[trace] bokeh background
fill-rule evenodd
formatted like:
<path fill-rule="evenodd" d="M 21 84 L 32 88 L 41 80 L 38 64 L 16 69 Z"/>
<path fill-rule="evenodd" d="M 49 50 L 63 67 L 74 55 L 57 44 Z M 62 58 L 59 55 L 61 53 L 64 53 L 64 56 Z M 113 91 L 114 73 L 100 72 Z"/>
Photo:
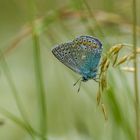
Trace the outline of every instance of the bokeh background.
<path fill-rule="evenodd" d="M 113 45 L 121 43 L 132 44 L 132 22 L 133 17 L 132 12 L 132 1 L 130 0 L 72 0 L 15 0 L 0 0 L 0 72 L 0 140 L 75 140 L 133 140 L 135 137 L 135 118 L 133 76 L 133 72 L 130 73 L 125 71 L 120 70 L 120 67 L 116 68 L 109 67 L 107 82 L 108 82 L 108 88 L 102 96 L 102 101 L 105 106 L 108 120 L 105 120 L 101 107 L 97 105 L 97 101 L 96 98 L 98 90 L 98 83 L 92 80 L 82 84 L 80 92 L 77 94 L 78 85 L 73 88 L 73 84 L 80 76 L 69 69 L 62 64 L 52 55 L 51 50 L 55 45 L 71 40 L 80 35 L 90 35 L 95 36 L 100 39 L 104 47 L 103 56 Z M 139 40 L 140 30 L 140 18 L 138 15 L 137 37 Z M 128 51 L 124 49 L 121 53 L 124 54 L 128 54 Z M 123 65 L 127 66 L 131 66 L 131 62 Z M 140 9 L 137 7 L 137 13 L 140 13 Z M 137 1 L 137 6 L 140 5 L 140 1 Z M 140 43 L 138 39 L 138 45 Z"/>

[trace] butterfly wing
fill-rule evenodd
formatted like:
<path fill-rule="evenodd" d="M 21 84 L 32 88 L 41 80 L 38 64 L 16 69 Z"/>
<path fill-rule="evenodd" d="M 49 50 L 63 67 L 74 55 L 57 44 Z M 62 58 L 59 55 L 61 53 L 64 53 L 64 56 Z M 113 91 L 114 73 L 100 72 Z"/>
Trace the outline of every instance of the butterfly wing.
<path fill-rule="evenodd" d="M 94 77 L 93 75 L 97 76 L 96 75 L 96 71 L 97 73 L 98 66 L 101 56 L 102 49 L 102 45 L 100 41 L 97 39 L 90 36 L 81 36 L 77 38 L 73 41 L 76 45 L 74 46 L 77 50 L 73 56 L 74 60 L 78 65 L 78 69 L 79 69 L 81 74 L 85 77 Z"/>
<path fill-rule="evenodd" d="M 77 64 L 74 60 L 72 56 L 72 51 L 73 53 L 72 48 L 74 47 L 74 43 L 73 42 L 69 42 L 67 43 L 61 44 L 57 46 L 52 49 L 52 52 L 57 59 L 65 65 L 75 72 L 80 73 L 80 71 L 77 66 Z"/>
<path fill-rule="evenodd" d="M 74 71 L 80 74 L 84 77 L 95 77 L 91 75 L 93 74 L 94 71 L 95 73 L 96 76 L 96 73 L 100 59 L 102 50 L 102 46 L 101 42 L 97 39 L 90 36 L 81 36 L 79 37 L 78 37 L 71 42 L 66 43 L 62 44 L 59 45 L 55 47 L 52 51 L 52 52 L 56 58 L 60 61 L 65 65 Z"/>

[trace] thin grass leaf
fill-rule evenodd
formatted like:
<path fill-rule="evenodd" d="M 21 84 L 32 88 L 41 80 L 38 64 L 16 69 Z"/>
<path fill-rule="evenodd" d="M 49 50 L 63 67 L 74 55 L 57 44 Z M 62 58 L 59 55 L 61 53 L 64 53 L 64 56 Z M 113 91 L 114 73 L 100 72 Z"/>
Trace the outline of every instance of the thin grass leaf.
<path fill-rule="evenodd" d="M 29 133 L 33 140 L 35 140 L 33 132 L 33 130 L 31 128 L 30 129 L 26 123 L 23 123 L 25 122 L 21 120 L 13 114 L 6 110 L 0 107 L 0 112 L 5 116 L 16 124 L 18 125 Z"/>
<path fill-rule="evenodd" d="M 46 136 L 47 128 L 47 122 L 46 124 L 47 119 L 47 115 L 46 110 L 47 112 L 46 105 L 46 98 L 44 85 L 43 80 L 42 68 L 41 59 L 41 55 L 39 41 L 39 37 L 37 32 L 36 29 L 35 23 L 33 21 L 32 26 L 32 38 L 33 42 L 34 58 L 35 71 L 36 81 L 37 93 L 39 105 L 40 113 L 39 112 L 40 116 L 40 128 L 41 132 L 44 137 Z"/>
<path fill-rule="evenodd" d="M 44 136 L 40 139 L 44 140 L 47 140 L 47 113 L 46 98 L 45 89 L 43 81 L 43 75 L 42 71 L 41 54 L 40 46 L 39 35 L 39 31 L 38 33 L 36 22 L 34 22 L 36 17 L 37 11 L 37 5 L 35 1 L 31 0 L 29 1 L 30 11 L 30 17 L 31 31 L 33 46 L 33 52 L 34 64 L 35 76 L 36 80 L 37 96 L 39 108 L 38 112 L 39 114 L 40 127 L 39 130 L 41 131 L 41 135 Z"/>
<path fill-rule="evenodd" d="M 24 121 L 27 125 L 29 128 L 30 130 L 31 126 L 27 118 L 27 116 L 24 108 L 19 96 L 18 92 L 16 88 L 16 86 L 12 77 L 11 73 L 7 64 L 4 56 L 2 52 L 1 51 L 0 49 L 0 55 L 1 65 L 6 78 L 9 85 L 11 89 L 12 93 L 13 96 L 19 111 Z"/>
<path fill-rule="evenodd" d="M 138 74 L 139 70 L 138 72 L 137 56 L 137 30 L 136 32 L 137 28 L 137 9 L 136 4 L 137 6 L 136 0 L 133 0 L 132 12 L 133 16 L 133 32 L 132 36 L 133 40 L 133 44 L 134 58 L 133 64 L 135 69 L 134 74 L 134 85 L 135 101 L 135 107 L 136 119 L 135 121 L 136 125 L 135 123 L 136 128 L 135 126 L 136 130 L 136 139 L 139 140 L 140 140 L 140 117 L 139 104 L 140 106 L 139 99 L 139 90 L 138 86 L 139 88 L 138 83 Z"/>

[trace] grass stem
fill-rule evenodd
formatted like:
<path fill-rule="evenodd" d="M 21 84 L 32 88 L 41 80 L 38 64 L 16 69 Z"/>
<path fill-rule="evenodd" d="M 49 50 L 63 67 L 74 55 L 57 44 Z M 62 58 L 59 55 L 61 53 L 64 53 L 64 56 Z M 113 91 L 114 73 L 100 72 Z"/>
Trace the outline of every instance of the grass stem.
<path fill-rule="evenodd" d="M 43 82 L 42 66 L 41 63 L 41 55 L 40 51 L 39 38 L 35 27 L 36 27 L 34 22 L 32 22 L 32 36 L 34 51 L 34 58 L 35 70 L 36 80 L 37 90 L 38 94 L 37 92 L 39 104 L 40 113 L 39 111 L 40 117 L 40 128 L 41 132 L 44 137 L 42 137 L 42 140 L 48 139 L 46 138 L 45 138 L 47 130 L 47 122 L 46 124 L 47 117 L 46 110 L 47 112 L 46 105 L 46 101 L 45 90 Z"/>
<path fill-rule="evenodd" d="M 136 31 L 137 19 L 136 4 L 136 0 L 133 0 L 133 42 L 134 58 L 134 66 L 135 70 L 134 75 L 134 84 L 135 100 L 135 104 L 136 120 L 136 140 L 140 140 L 139 124 L 139 98 L 138 83 L 138 70 L 137 59 L 137 55 L 136 51 L 137 47 L 137 36 Z"/>

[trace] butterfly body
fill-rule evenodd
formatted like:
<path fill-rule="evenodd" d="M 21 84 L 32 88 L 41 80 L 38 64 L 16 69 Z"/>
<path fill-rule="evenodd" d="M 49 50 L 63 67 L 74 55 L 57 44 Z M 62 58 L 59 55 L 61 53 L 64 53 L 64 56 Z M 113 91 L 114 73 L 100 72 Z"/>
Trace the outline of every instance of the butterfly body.
<path fill-rule="evenodd" d="M 97 72 L 98 68 L 98 66 L 101 56 L 102 50 L 102 46 L 101 42 L 97 39 L 93 37 L 89 36 L 82 36 L 78 37 L 72 41 L 62 44 L 58 45 L 52 49 L 52 52 L 56 58 L 60 61 L 65 65 L 77 73 L 79 73 L 82 77 L 82 81 L 84 81 L 84 82 L 90 79 L 96 79 Z"/>

